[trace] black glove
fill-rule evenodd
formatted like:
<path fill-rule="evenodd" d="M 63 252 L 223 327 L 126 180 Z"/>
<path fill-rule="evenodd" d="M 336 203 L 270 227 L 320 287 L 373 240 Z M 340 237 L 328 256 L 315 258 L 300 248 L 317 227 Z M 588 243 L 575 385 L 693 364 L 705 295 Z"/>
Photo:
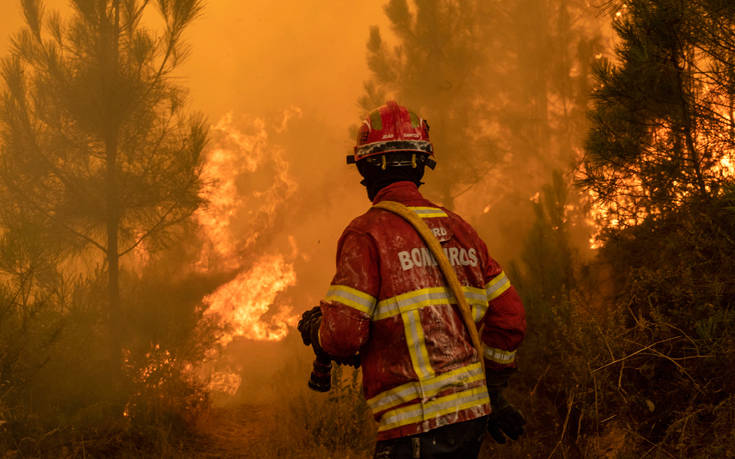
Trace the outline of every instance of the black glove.
<path fill-rule="evenodd" d="M 357 369 L 360 365 L 360 358 L 358 354 L 347 357 L 339 357 L 329 356 L 321 347 L 319 343 L 318 334 L 322 315 L 320 307 L 317 306 L 303 313 L 297 327 L 302 336 L 302 340 L 306 346 L 311 345 L 314 351 L 317 356 L 326 356 L 337 364 L 342 365 L 352 366 Z"/>
<path fill-rule="evenodd" d="M 516 441 L 524 432 L 525 419 L 520 411 L 507 402 L 500 391 L 490 391 L 491 407 L 492 411 L 488 419 L 487 429 L 496 442 L 503 444 L 506 442 L 506 436 Z"/>
<path fill-rule="evenodd" d="M 488 424 L 487 429 L 496 442 L 503 444 L 506 442 L 505 436 L 515 440 L 524 433 L 524 426 L 526 422 L 521 412 L 511 405 L 507 401 L 502 395 L 503 389 L 507 387 L 509 378 L 516 370 L 512 368 L 508 368 L 501 370 L 496 370 L 488 368 L 486 371 L 486 381 L 491 402 L 491 407 L 492 411 L 488 419 Z"/>
<path fill-rule="evenodd" d="M 301 335 L 303 343 L 307 346 L 312 345 L 312 330 L 316 327 L 317 334 L 321 316 L 321 310 L 320 306 L 316 306 L 311 309 L 303 313 L 298 323 L 297 328 Z M 318 338 L 316 341 L 318 346 Z"/>

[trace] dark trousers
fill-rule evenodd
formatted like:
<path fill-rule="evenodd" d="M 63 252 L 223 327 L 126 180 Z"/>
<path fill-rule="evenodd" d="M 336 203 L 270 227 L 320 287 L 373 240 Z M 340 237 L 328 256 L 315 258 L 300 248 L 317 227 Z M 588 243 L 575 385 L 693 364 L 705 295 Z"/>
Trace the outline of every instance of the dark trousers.
<path fill-rule="evenodd" d="M 447 425 L 421 434 L 377 442 L 374 459 L 431 459 L 477 458 L 486 430 L 487 416 L 474 420 Z"/>

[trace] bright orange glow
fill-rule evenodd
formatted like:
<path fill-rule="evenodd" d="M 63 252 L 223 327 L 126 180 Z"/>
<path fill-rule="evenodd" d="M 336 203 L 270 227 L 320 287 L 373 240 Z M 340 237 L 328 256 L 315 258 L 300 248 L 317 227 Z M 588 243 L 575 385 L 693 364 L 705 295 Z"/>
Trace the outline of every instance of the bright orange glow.
<path fill-rule="evenodd" d="M 286 256 L 294 257 L 299 253 L 294 240 L 289 238 L 289 247 L 284 252 L 261 256 L 251 265 L 252 257 L 248 254 L 273 227 L 278 213 L 297 187 L 289 172 L 289 165 L 281 148 L 271 142 L 270 134 L 284 131 L 292 118 L 301 116 L 301 111 L 295 106 L 283 112 L 275 126 L 269 126 L 263 118 L 254 117 L 236 121 L 231 113 L 222 118 L 212 129 L 214 142 L 206 157 L 202 175 L 207 185 L 202 195 L 209 203 L 196 214 L 206 244 L 199 262 L 199 269 L 210 269 L 212 264 L 240 273 L 202 300 L 208 307 L 208 313 L 217 315 L 228 329 L 220 344 L 227 344 L 237 337 L 259 340 L 280 340 L 286 336 L 289 326 L 294 326 L 297 319 L 289 305 L 274 306 L 277 295 L 295 284 L 296 278 L 293 264 L 286 261 Z"/>
<path fill-rule="evenodd" d="M 223 344 L 229 343 L 237 336 L 258 340 L 280 340 L 286 336 L 289 326 L 295 326 L 297 319 L 290 306 L 281 306 L 270 318 L 266 317 L 278 294 L 296 283 L 296 276 L 292 265 L 285 262 L 282 255 L 269 255 L 261 258 L 250 270 L 241 273 L 234 279 L 221 287 L 203 300 L 209 307 L 208 313 L 220 315 L 231 329 L 224 335 Z"/>
<path fill-rule="evenodd" d="M 209 385 L 207 386 L 210 391 L 219 392 L 231 395 L 235 394 L 239 388 L 242 382 L 242 377 L 237 374 L 229 372 L 218 372 L 216 371 L 211 373 Z"/>
<path fill-rule="evenodd" d="M 622 226 L 634 226 L 640 224 L 649 216 L 649 211 L 635 205 L 649 194 L 638 176 L 629 174 L 624 175 L 615 169 L 611 168 L 603 172 L 606 177 L 617 179 L 614 199 L 609 202 L 599 202 L 597 194 L 590 190 L 588 194 L 592 202 L 588 217 L 588 223 L 594 230 L 589 240 L 590 248 L 597 249 L 603 246 L 600 236 L 603 228 L 618 228 Z M 701 163 L 701 173 L 704 178 L 711 183 L 735 177 L 735 152 L 729 149 L 730 138 L 721 138 L 722 134 L 717 134 L 711 137 L 704 133 L 700 133 L 696 139 L 696 149 L 706 145 L 716 145 L 723 149 L 716 152 L 720 159 Z M 655 151 L 656 145 L 662 145 L 664 149 L 666 140 L 669 134 L 666 127 L 661 127 L 652 132 L 652 153 L 643 157 L 638 164 L 629 166 L 633 170 L 640 169 L 645 163 L 657 160 Z M 695 192 L 695 187 L 691 182 L 684 186 L 679 182 L 675 180 L 671 183 L 675 190 L 671 204 L 675 206 L 682 203 Z M 621 213 L 622 208 L 629 209 L 635 209 L 634 213 Z M 708 183 L 704 188 L 709 192 L 713 191 Z M 729 121 L 729 116 L 723 112 L 721 116 Z"/>
<path fill-rule="evenodd" d="M 214 147 L 207 154 L 201 175 L 207 186 L 202 195 L 209 204 L 197 212 L 196 217 L 214 253 L 202 254 L 208 256 L 213 255 L 224 261 L 227 268 L 232 269 L 241 266 L 241 254 L 255 243 L 265 230 L 270 228 L 281 205 L 296 189 L 296 185 L 289 175 L 289 168 L 282 151 L 269 143 L 269 136 L 265 121 L 261 118 L 246 120 L 238 124 L 234 121 L 232 113 L 227 113 L 212 129 Z M 241 189 L 266 165 L 272 173 L 268 187 L 252 190 L 250 194 Z M 297 107 L 284 111 L 279 129 L 284 129 L 289 119 L 302 113 Z M 199 261 L 206 268 L 205 260 Z"/>

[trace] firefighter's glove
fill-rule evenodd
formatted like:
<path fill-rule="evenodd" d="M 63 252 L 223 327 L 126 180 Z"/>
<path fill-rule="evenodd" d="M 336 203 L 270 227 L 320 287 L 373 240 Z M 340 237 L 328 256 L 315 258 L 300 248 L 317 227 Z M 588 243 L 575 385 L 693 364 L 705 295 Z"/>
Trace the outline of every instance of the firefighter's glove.
<path fill-rule="evenodd" d="M 526 421 L 521 412 L 517 409 L 507 402 L 500 391 L 490 391 L 491 407 L 492 411 L 488 419 L 488 431 L 496 442 L 503 444 L 506 442 L 506 436 L 513 440 L 517 440 L 524 432 L 524 428 Z"/>
<path fill-rule="evenodd" d="M 347 357 L 336 357 L 328 355 L 321 347 L 318 334 L 321 322 L 322 315 L 320 307 L 317 306 L 303 313 L 297 327 L 301 334 L 302 340 L 306 346 L 312 345 L 316 355 L 329 358 L 337 364 L 351 366 L 357 369 L 360 365 L 360 357 L 358 354 Z"/>
<path fill-rule="evenodd" d="M 304 345 L 308 346 L 312 344 L 312 329 L 316 326 L 317 331 L 320 322 L 321 314 L 320 306 L 317 306 L 303 313 L 298 323 L 297 328 L 301 335 Z"/>
<path fill-rule="evenodd" d="M 322 315 L 320 307 L 316 306 L 302 314 L 302 316 L 297 326 L 298 329 L 301 334 L 303 343 L 308 346 L 311 345 L 316 355 L 324 360 L 332 358 L 321 347 L 319 341 L 319 328 L 321 323 Z"/>

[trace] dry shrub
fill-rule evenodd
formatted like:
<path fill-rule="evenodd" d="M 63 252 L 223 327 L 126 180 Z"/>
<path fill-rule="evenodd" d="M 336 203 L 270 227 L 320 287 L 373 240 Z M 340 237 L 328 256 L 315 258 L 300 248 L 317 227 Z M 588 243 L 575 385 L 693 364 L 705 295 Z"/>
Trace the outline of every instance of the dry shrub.
<path fill-rule="evenodd" d="M 107 321 L 104 275 L 64 285 L 65 295 L 48 294 L 26 304 L 19 303 L 17 296 L 0 294 L 0 417 L 0 449 L 31 457 L 101 457 L 180 456 L 180 446 L 191 434 L 192 421 L 207 407 L 206 390 L 190 371 L 212 345 L 217 336 L 215 325 L 203 319 L 203 312 L 197 302 L 205 283 L 189 276 L 172 276 L 158 265 L 159 275 L 126 278 L 124 299 L 125 321 L 119 325 L 122 344 L 113 342 Z"/>
<path fill-rule="evenodd" d="M 675 213 L 611 236 L 593 263 L 583 263 L 570 256 L 559 256 L 560 238 L 564 238 L 564 225 L 555 227 L 543 211 L 528 240 L 526 257 L 512 276 L 524 298 L 528 314 L 529 332 L 519 356 L 521 372 L 511 381 L 510 398 L 524 410 L 529 420 L 527 438 L 517 444 L 487 448 L 497 456 L 613 457 L 732 457 L 735 428 L 732 422 L 735 385 L 735 266 L 731 261 L 735 255 L 731 234 L 735 234 L 732 204 L 724 203 L 696 203 Z M 526 269 L 531 262 L 544 268 L 539 270 Z M 574 263 L 570 272 L 567 261 Z"/>
<path fill-rule="evenodd" d="M 372 455 L 375 439 L 375 424 L 361 392 L 361 373 L 349 367 L 332 367 L 332 390 L 323 394 L 308 389 L 306 384 L 311 370 L 311 360 L 292 358 L 278 373 L 274 379 L 275 402 L 273 406 L 272 420 L 265 430 L 264 437 L 267 441 L 255 443 L 256 457 L 341 458 L 366 458 Z"/>

